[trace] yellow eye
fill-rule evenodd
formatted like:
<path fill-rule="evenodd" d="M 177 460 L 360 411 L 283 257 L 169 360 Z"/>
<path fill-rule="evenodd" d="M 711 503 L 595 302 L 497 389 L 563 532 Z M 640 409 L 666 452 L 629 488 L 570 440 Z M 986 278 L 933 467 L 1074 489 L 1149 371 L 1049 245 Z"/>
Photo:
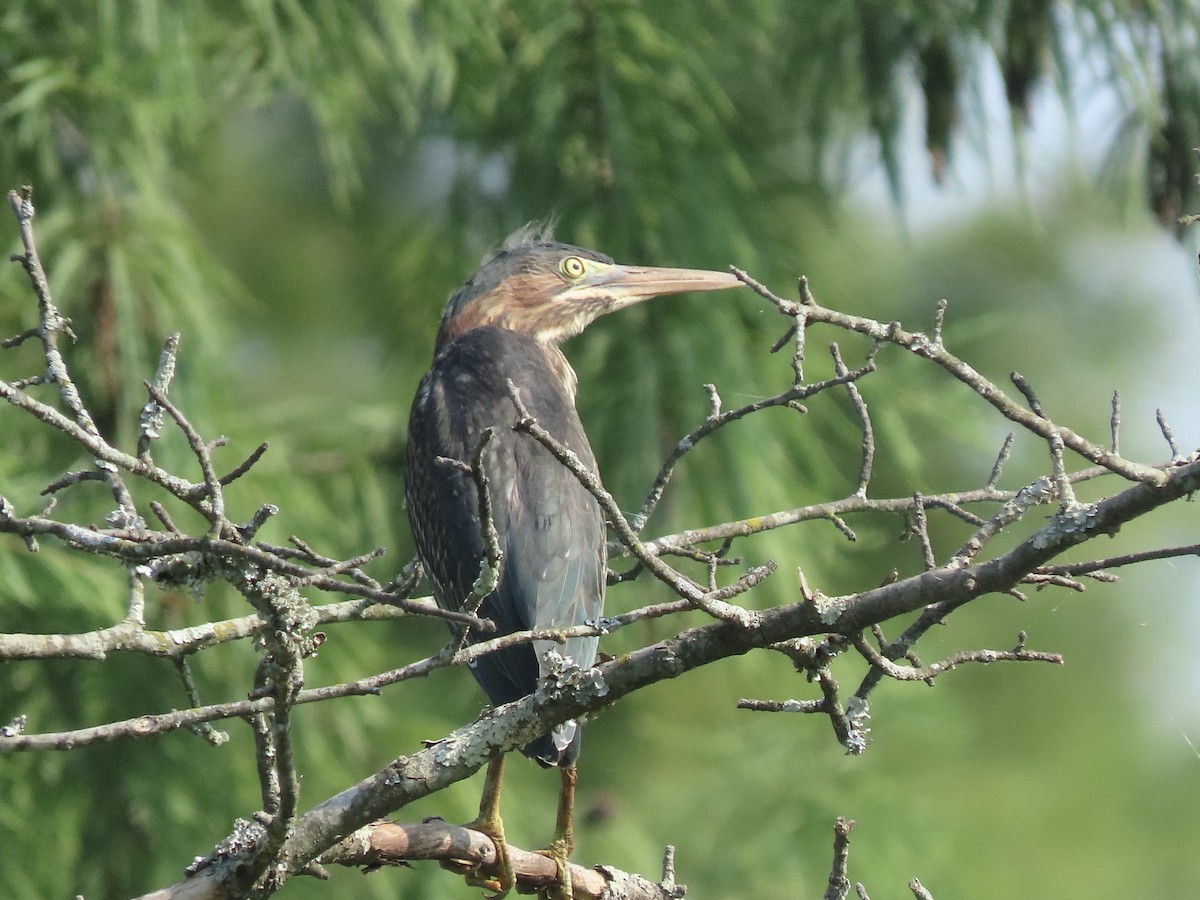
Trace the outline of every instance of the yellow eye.
<path fill-rule="evenodd" d="M 571 256 L 564 259 L 560 264 L 560 269 L 564 275 L 572 279 L 576 279 L 582 277 L 586 270 L 585 262 L 580 258 L 575 256 Z"/>

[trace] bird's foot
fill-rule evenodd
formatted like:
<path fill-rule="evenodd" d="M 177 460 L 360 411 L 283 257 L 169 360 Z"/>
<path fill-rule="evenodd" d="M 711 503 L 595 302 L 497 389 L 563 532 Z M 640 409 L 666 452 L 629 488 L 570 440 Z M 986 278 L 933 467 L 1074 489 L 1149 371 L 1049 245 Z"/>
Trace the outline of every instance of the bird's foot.
<path fill-rule="evenodd" d="M 489 819 L 477 820 L 467 824 L 466 828 L 486 834 L 492 840 L 496 853 L 495 862 L 490 866 L 480 865 L 465 873 L 466 883 L 483 889 L 491 900 L 499 900 L 507 895 L 515 885 L 515 872 L 510 858 L 502 822 L 498 816 Z"/>
<path fill-rule="evenodd" d="M 499 900 L 507 895 L 515 885 L 515 873 L 511 860 L 499 810 L 499 803 L 504 761 L 502 754 L 489 761 L 477 819 L 464 827 L 483 833 L 490 838 L 495 848 L 496 858 L 491 866 L 478 865 L 464 873 L 468 884 L 480 887 L 489 892 L 491 900 Z"/>
<path fill-rule="evenodd" d="M 555 838 L 547 849 L 535 851 L 541 855 L 547 856 L 555 862 L 557 870 L 557 877 L 555 882 L 542 889 L 539 893 L 540 900 L 573 900 L 574 897 L 569 858 L 573 850 L 573 842 L 569 837 L 561 836 Z"/>

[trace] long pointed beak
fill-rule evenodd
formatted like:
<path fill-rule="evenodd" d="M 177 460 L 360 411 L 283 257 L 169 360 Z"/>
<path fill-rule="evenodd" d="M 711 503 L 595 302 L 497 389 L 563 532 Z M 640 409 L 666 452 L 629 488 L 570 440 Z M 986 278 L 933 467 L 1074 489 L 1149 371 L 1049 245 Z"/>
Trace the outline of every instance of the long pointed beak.
<path fill-rule="evenodd" d="M 613 265 L 585 280 L 590 289 L 602 291 L 620 307 L 656 296 L 689 292 L 712 291 L 743 286 L 742 282 L 732 273 L 697 269 Z"/>

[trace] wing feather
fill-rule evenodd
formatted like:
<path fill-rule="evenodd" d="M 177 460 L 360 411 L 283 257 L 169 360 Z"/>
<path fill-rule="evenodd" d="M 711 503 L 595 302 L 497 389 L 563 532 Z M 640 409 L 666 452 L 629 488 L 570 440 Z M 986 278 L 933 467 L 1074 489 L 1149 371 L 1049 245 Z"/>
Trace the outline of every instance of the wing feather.
<path fill-rule="evenodd" d="M 565 627 L 598 618 L 602 614 L 606 569 L 604 521 L 597 502 L 549 452 L 529 437 L 512 431 L 516 416 L 506 383 L 511 378 L 532 415 L 592 469 L 596 464 L 567 386 L 546 357 L 546 349 L 524 335 L 498 328 L 478 328 L 463 335 L 444 348 L 420 386 L 410 417 L 406 493 L 418 551 L 432 579 L 436 601 L 447 609 L 460 609 L 479 573 L 483 550 L 476 490 L 468 475 L 433 461 L 438 456 L 471 461 L 484 428 L 495 429 L 484 462 L 491 488 L 495 524 L 504 554 L 500 583 L 481 608 L 481 613 L 495 620 L 502 634 L 537 627 Z M 505 703 L 531 693 L 544 666 L 539 663 L 544 650 L 554 649 L 585 667 L 595 663 L 597 638 L 572 638 L 564 647 L 551 641 L 511 648 L 480 659 L 473 672 L 493 703 Z"/>

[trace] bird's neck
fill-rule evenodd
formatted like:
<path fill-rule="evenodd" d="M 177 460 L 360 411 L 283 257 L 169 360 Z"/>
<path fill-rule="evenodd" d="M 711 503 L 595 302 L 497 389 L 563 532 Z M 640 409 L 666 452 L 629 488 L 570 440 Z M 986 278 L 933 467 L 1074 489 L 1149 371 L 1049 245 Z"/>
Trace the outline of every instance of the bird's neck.
<path fill-rule="evenodd" d="M 571 398 L 572 405 L 574 404 L 577 390 L 577 375 L 567 359 L 556 343 L 539 341 L 545 352 L 550 367 Z"/>
<path fill-rule="evenodd" d="M 576 373 L 565 356 L 559 348 L 557 337 L 536 336 L 513 329 L 506 328 L 501 323 L 489 323 L 486 327 L 498 329 L 504 332 L 520 334 L 525 338 L 531 340 L 541 349 L 547 366 L 550 370 L 556 383 L 562 386 L 573 404 L 576 398 L 578 381 Z M 465 329 L 456 328 L 449 330 L 445 329 L 439 334 L 435 351 L 435 359 L 445 351 L 446 347 L 475 328 Z"/>

